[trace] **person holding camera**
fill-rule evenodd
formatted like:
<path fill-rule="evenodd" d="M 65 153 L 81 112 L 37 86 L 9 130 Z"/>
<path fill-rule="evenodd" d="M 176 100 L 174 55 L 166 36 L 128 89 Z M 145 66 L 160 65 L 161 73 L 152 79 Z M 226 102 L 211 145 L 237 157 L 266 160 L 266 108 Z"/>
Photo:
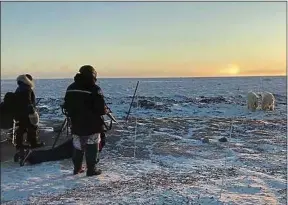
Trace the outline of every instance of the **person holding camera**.
<path fill-rule="evenodd" d="M 83 157 L 85 152 L 86 163 L 87 169 L 86 174 L 87 176 L 100 175 L 102 171 L 96 168 L 96 165 L 98 161 L 99 150 L 99 146 L 101 138 L 101 135 L 104 131 L 104 124 L 102 116 L 108 113 L 109 111 L 106 105 L 103 94 L 100 87 L 96 85 L 97 77 L 97 71 L 90 65 L 85 65 L 80 68 L 79 73 L 76 74 L 74 78 L 74 82 L 68 86 L 64 100 L 64 108 L 67 113 L 67 115 L 70 119 L 71 125 L 71 131 L 73 138 L 73 145 L 74 149 L 72 159 L 74 165 L 74 169 L 73 173 L 76 174 L 84 172 L 82 168 Z"/>

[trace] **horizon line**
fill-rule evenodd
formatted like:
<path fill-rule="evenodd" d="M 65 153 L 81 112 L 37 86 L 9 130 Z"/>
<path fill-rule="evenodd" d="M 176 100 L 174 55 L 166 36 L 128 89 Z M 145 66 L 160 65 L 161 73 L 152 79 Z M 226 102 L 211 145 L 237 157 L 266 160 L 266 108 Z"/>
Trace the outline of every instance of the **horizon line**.
<path fill-rule="evenodd" d="M 177 79 L 182 78 L 232 78 L 251 77 L 287 77 L 287 72 L 286 75 L 246 75 L 228 76 L 179 76 L 175 77 L 171 76 L 163 76 L 141 77 L 104 77 L 106 76 L 97 78 L 98 79 L 163 79 L 174 78 L 172 79 L 179 78 Z M 36 80 L 48 80 L 73 79 L 74 77 L 74 76 L 72 77 L 60 77 L 42 78 L 33 78 Z M 1 80 L 16 80 L 16 78 L 1 78 Z"/>

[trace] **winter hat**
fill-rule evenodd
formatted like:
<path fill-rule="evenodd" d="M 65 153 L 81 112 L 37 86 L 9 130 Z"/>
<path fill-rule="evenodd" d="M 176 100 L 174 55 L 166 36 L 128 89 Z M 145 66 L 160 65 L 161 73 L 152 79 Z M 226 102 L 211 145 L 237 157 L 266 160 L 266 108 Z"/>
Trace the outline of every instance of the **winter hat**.
<path fill-rule="evenodd" d="M 19 75 L 16 80 L 17 80 L 17 81 L 19 85 L 19 81 L 20 82 L 31 87 L 32 89 L 34 86 L 34 84 L 32 76 L 29 74 L 22 74 L 24 75 Z"/>
<path fill-rule="evenodd" d="M 95 69 L 90 65 L 86 65 L 82 66 L 79 70 L 80 74 L 82 74 L 84 76 L 89 77 L 93 77 L 95 80 L 97 77 L 97 73 Z"/>

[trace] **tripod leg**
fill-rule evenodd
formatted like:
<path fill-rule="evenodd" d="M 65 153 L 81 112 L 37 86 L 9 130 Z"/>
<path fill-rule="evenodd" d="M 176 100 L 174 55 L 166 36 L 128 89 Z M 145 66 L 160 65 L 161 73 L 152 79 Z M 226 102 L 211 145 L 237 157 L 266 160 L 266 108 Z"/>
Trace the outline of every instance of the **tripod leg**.
<path fill-rule="evenodd" d="M 54 141 L 52 148 L 53 150 L 55 146 L 64 128 L 67 124 L 67 118 L 65 118 L 64 122 L 63 122 L 60 130 L 57 136 Z"/>
<path fill-rule="evenodd" d="M 69 120 L 67 118 L 66 130 L 67 128 L 67 133 L 66 137 L 68 138 L 69 134 Z"/>
<path fill-rule="evenodd" d="M 61 132 L 63 132 L 64 131 L 66 127 L 68 122 L 67 123 L 67 119 L 66 117 L 63 123 L 61 128 Z"/>

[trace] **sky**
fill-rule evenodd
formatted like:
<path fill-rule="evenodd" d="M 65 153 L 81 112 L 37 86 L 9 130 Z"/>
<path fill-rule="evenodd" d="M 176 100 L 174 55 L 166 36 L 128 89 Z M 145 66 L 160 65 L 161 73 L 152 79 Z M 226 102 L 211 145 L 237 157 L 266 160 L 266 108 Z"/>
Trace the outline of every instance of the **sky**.
<path fill-rule="evenodd" d="M 286 75 L 286 2 L 1 2 L 1 78 L 16 78 L 19 74 L 28 73 L 37 78 L 72 78 L 82 65 L 89 64 L 96 68 L 99 78 L 104 77 L 203 77 L 226 76 L 263 76 Z"/>

